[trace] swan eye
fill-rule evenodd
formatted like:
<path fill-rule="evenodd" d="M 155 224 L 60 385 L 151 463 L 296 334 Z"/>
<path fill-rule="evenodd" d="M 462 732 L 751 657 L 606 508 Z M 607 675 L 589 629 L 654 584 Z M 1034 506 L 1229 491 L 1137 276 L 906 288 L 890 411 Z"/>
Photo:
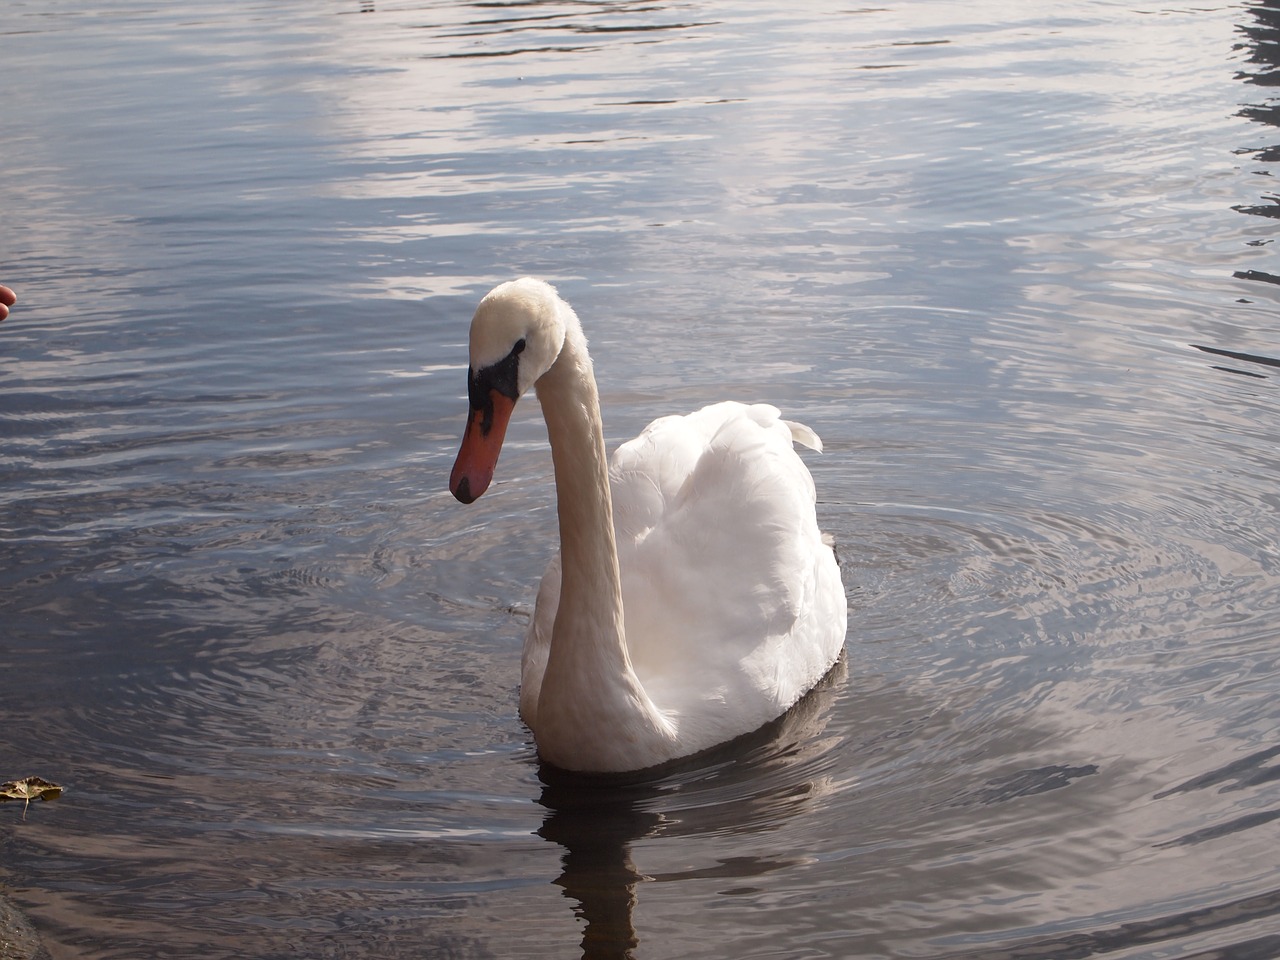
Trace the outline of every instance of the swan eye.
<path fill-rule="evenodd" d="M 468 395 L 471 409 L 482 412 L 482 434 L 487 435 L 491 427 L 493 418 L 493 393 L 497 393 L 513 401 L 519 398 L 519 356 L 527 346 L 525 339 L 521 338 L 504 359 L 480 369 L 468 371 Z"/>

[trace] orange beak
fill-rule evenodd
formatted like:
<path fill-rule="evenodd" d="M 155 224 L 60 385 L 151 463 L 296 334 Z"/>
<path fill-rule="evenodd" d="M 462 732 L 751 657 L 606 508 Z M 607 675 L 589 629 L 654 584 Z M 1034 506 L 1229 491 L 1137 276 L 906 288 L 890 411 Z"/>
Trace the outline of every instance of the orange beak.
<path fill-rule="evenodd" d="M 465 429 L 463 439 L 450 476 L 450 488 L 455 497 L 463 503 L 471 503 L 484 493 L 491 482 L 515 401 L 496 390 L 489 392 L 489 404 L 481 408 L 473 408 Z"/>

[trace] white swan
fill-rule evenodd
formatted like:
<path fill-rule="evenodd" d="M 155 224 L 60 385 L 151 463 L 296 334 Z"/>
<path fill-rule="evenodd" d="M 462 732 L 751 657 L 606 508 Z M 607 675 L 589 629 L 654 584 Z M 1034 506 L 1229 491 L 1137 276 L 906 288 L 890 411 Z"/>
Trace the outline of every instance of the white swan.
<path fill-rule="evenodd" d="M 449 485 L 461 502 L 472 503 L 489 486 L 514 402 L 533 385 L 546 419 L 556 481 L 561 547 L 543 578 L 523 652 L 520 709 L 543 759 L 563 769 L 594 772 L 633 771 L 692 754 L 753 731 L 784 713 L 828 671 L 842 650 L 847 624 L 847 606 L 836 559 L 817 527 L 813 478 L 791 445 L 793 440 L 820 450 L 820 441 L 808 427 L 783 421 L 774 406 L 721 402 L 689 415 L 658 418 L 607 463 L 596 383 L 579 319 L 548 283 L 527 278 L 500 285 L 481 300 L 470 327 L 469 418 Z"/>

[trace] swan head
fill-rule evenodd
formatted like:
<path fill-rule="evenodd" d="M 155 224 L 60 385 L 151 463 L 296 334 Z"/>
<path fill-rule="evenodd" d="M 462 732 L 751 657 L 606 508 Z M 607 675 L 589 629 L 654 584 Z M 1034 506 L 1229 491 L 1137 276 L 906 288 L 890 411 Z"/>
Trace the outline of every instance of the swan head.
<path fill-rule="evenodd" d="M 565 341 L 567 306 L 550 284 L 529 277 L 498 285 L 479 303 L 470 327 L 468 384 L 469 416 L 462 443 L 450 476 L 450 489 L 458 500 L 468 504 L 484 493 L 491 481 L 509 420 L 517 400 L 556 362 Z"/>

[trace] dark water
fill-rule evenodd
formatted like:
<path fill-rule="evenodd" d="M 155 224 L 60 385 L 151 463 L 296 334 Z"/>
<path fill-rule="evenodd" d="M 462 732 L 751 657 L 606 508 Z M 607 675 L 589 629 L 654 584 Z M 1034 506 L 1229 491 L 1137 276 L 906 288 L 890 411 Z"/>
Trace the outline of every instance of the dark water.
<path fill-rule="evenodd" d="M 0 807 L 0 881 L 59 957 L 589 957 L 1259 958 L 1280 955 L 1280 388 L 1275 163 L 1280 156 L 1280 5 L 954 4 L 296 2 L 150 5 L 49 0 L 0 12 L 0 277 L 22 297 L 0 338 L 0 780 L 39 774 L 68 788 L 57 803 Z M 845 667 L 786 721 L 704 764 L 643 783 L 587 786 L 542 775 L 515 710 L 520 638 L 555 528 L 549 458 L 534 405 L 518 417 L 492 493 L 464 509 L 444 489 L 464 414 L 465 329 L 476 299 L 496 282 L 527 272 L 551 278 L 578 309 L 593 343 L 611 443 L 657 416 L 725 398 L 772 400 L 823 435 L 828 452 L 812 459 L 823 522 L 840 540 L 851 615 Z"/>

